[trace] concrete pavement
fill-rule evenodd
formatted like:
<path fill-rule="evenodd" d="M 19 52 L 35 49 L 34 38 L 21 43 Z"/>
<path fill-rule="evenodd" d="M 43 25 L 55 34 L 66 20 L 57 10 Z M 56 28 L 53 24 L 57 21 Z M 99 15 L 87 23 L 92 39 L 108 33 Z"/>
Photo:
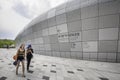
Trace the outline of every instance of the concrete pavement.
<path fill-rule="evenodd" d="M 35 54 L 34 53 L 34 58 L 32 60 L 30 68 L 31 71 L 28 73 L 26 70 L 25 72 L 26 78 L 22 77 L 22 70 L 20 65 L 19 71 L 19 75 L 16 75 L 15 72 L 16 67 L 13 65 L 13 61 L 14 61 L 12 57 L 16 53 L 16 49 L 0 49 L 0 80 L 120 80 L 120 63 L 113 63 L 103 62 L 89 61 L 79 60 L 64 58 L 54 57 L 46 56 Z M 26 60 L 25 62 L 25 70 L 26 68 Z"/>

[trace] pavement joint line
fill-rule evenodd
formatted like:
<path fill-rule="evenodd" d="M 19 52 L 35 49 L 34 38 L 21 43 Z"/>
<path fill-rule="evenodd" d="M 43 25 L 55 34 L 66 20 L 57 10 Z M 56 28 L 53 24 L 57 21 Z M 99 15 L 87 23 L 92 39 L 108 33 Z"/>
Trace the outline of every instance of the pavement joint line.
<path fill-rule="evenodd" d="M 99 79 L 104 80 L 110 80 L 108 78 L 100 77 L 99 78 Z"/>
<path fill-rule="evenodd" d="M 42 79 L 49 80 L 49 77 L 47 76 L 43 76 Z"/>
<path fill-rule="evenodd" d="M 56 71 L 54 70 L 52 70 L 49 72 L 56 73 Z"/>
<path fill-rule="evenodd" d="M 77 71 L 85 71 L 82 69 L 77 69 Z"/>
<path fill-rule="evenodd" d="M 69 73 L 74 74 L 74 72 L 72 71 L 66 71 Z"/>
<path fill-rule="evenodd" d="M 8 78 L 4 76 L 3 75 L 0 79 L 1 80 L 6 80 Z"/>
<path fill-rule="evenodd" d="M 96 69 L 95 68 L 87 67 L 80 67 L 82 68 L 86 69 L 84 68 L 89 69 L 90 69 L 98 71 L 106 72 L 109 73 L 120 74 L 120 73 L 116 72 L 109 71 Z"/>

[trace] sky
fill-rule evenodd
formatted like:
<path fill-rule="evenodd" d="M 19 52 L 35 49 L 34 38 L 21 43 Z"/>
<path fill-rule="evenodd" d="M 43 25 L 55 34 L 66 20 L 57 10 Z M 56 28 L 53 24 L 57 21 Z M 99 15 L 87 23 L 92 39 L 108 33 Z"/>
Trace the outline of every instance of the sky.
<path fill-rule="evenodd" d="M 65 2 L 67 0 L 0 0 L 0 39 L 10 39 L 14 40 L 15 38 L 19 33 L 19 32 L 25 28 L 27 24 L 29 24 L 31 20 L 32 20 L 43 13 Z"/>

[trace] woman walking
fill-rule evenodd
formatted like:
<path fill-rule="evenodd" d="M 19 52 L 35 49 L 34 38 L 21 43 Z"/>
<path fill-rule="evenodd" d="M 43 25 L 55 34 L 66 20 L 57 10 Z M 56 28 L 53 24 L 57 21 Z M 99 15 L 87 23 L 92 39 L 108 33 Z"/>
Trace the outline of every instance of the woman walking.
<path fill-rule="evenodd" d="M 29 68 L 31 60 L 33 56 L 32 54 L 33 52 L 32 46 L 30 45 L 28 45 L 26 54 L 27 62 L 27 70 L 29 73 Z"/>
<path fill-rule="evenodd" d="M 17 64 L 16 71 L 16 75 L 18 75 L 18 70 L 20 62 L 22 63 L 22 69 L 23 75 L 21 76 L 25 77 L 24 71 L 25 71 L 24 63 L 25 55 L 25 46 L 26 45 L 22 44 L 21 45 L 17 52 Z"/>

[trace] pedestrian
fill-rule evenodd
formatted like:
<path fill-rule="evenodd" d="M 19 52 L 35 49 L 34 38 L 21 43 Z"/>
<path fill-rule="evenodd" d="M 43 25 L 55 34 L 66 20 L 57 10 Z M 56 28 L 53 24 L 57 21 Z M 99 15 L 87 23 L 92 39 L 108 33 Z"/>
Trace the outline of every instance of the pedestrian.
<path fill-rule="evenodd" d="M 26 45 L 22 44 L 21 45 L 17 52 L 17 64 L 16 71 L 16 75 L 18 75 L 18 69 L 21 61 L 22 67 L 22 69 L 23 75 L 21 76 L 25 77 L 25 72 L 24 74 L 25 69 L 24 65 L 25 55 L 25 46 Z"/>
<path fill-rule="evenodd" d="M 31 53 L 35 53 L 34 52 L 31 45 L 28 45 L 26 53 L 27 63 L 27 70 L 29 73 L 29 68 L 32 57 L 33 59 L 33 54 Z"/>
<path fill-rule="evenodd" d="M 9 49 L 9 45 L 7 45 L 7 49 Z"/>

